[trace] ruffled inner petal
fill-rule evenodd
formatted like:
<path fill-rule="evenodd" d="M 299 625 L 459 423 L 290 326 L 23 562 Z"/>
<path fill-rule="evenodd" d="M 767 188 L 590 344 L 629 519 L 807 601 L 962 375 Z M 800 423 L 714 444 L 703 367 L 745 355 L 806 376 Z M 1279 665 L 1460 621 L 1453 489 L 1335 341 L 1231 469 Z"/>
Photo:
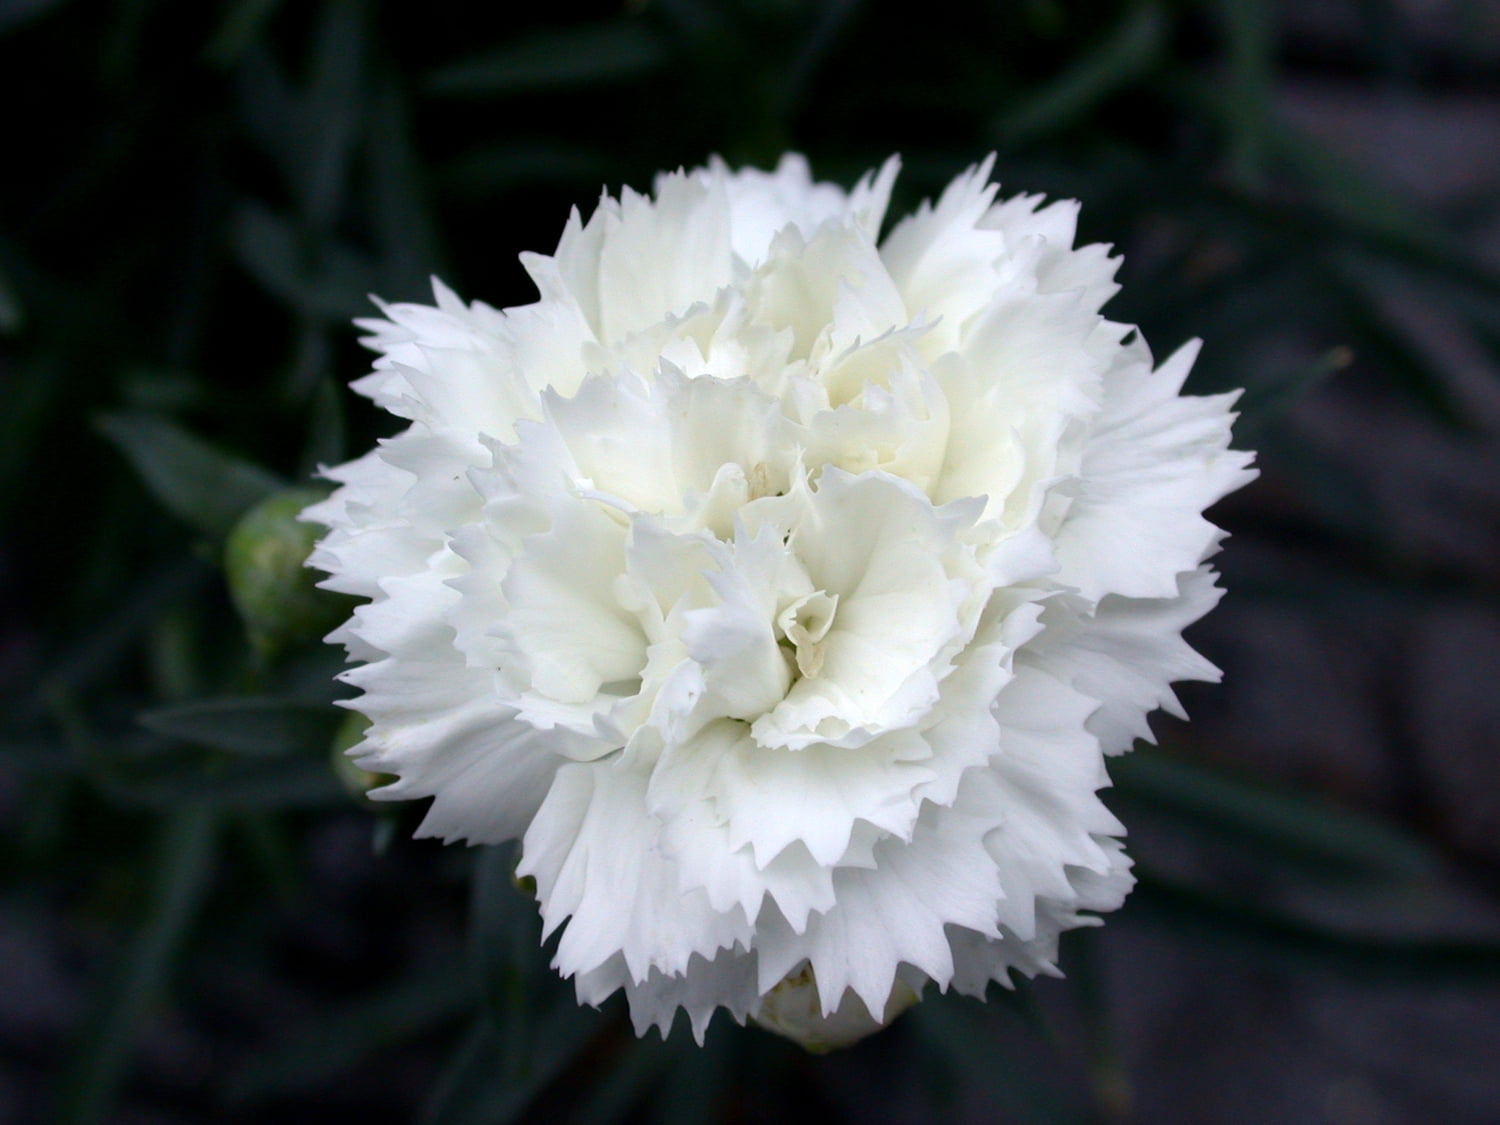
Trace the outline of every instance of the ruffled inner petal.
<path fill-rule="evenodd" d="M 789 155 L 771 173 L 710 166 L 658 177 L 653 195 L 605 196 L 586 221 L 574 211 L 553 254 L 524 256 L 540 299 L 502 312 L 435 286 L 434 305 L 392 304 L 362 326 L 379 358 L 355 388 L 410 425 L 361 459 L 326 471 L 339 490 L 304 514 L 329 529 L 311 557 L 329 587 L 369 599 L 333 636 L 358 664 L 343 675 L 371 723 L 356 760 L 397 777 L 380 799 L 431 798 L 422 834 L 488 843 L 520 835 L 548 934 L 559 932 L 556 964 L 588 1004 L 624 989 L 637 1027 L 669 1028 L 681 1006 L 699 1039 L 717 1007 L 805 1039 L 863 1034 L 933 983 L 977 994 L 1013 973 L 1056 973 L 1057 935 L 1119 905 L 1132 883 L 1117 821 L 1099 799 L 1106 757 L 1147 736 L 1152 710 L 1180 710 L 1170 684 L 1218 674 L 1180 636 L 1219 596 L 1204 562 L 1221 541 L 1202 509 L 1252 477 L 1248 455 L 1229 450 L 1232 396 L 1183 397 L 1194 345 L 1155 369 L 1139 334 L 1100 315 L 1119 263 L 1106 246 L 1075 247 L 1077 204 L 1023 196 L 997 202 L 987 159 L 878 241 L 896 161 L 847 190 L 813 181 L 805 160 Z"/>

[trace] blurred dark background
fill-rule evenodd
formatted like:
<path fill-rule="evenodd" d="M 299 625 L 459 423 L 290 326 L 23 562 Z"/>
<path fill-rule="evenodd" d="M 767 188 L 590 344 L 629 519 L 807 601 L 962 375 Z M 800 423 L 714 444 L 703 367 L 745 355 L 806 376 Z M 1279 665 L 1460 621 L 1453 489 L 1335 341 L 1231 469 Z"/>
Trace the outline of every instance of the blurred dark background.
<path fill-rule="evenodd" d="M 518 6 L 361 0 L 0 0 L 0 77 L 6 104 L 0 210 L 0 1117 L 5 1122 L 556 1122 L 1475 1123 L 1500 1121 L 1500 142 L 1500 8 L 1488 0 L 929 0 L 715 0 Z M 935 997 L 860 1047 L 819 1060 L 756 1030 L 717 1023 L 700 1051 L 685 1034 L 635 1041 L 617 1003 L 582 1011 L 546 968 L 529 903 L 510 888 L 509 856 L 410 841 L 419 810 L 372 813 L 333 771 L 335 653 L 276 617 L 292 593 L 244 586 L 276 570 L 276 506 L 232 534 L 249 507 L 394 428 L 343 388 L 367 367 L 349 318 L 371 312 L 366 295 L 424 300 L 429 273 L 498 307 L 532 299 L 516 253 L 552 249 L 569 207 L 712 154 L 767 166 L 789 147 L 844 184 L 899 150 L 898 215 L 992 149 L 1004 187 L 1082 199 L 1082 236 L 1125 253 L 1114 319 L 1139 323 L 1161 356 L 1194 335 L 1207 341 L 1191 389 L 1247 388 L 1238 444 L 1259 449 L 1262 479 L 1218 508 L 1228 598 L 1191 636 L 1226 672 L 1225 684 L 1183 690 L 1193 723 L 1157 720 L 1162 744 L 1118 763 L 1113 801 L 1128 824 L 1142 885 L 1106 926 L 1064 939 L 1065 981 L 1046 980 L 979 1003 Z M 226 587 L 225 553 L 240 573 L 241 619 Z"/>

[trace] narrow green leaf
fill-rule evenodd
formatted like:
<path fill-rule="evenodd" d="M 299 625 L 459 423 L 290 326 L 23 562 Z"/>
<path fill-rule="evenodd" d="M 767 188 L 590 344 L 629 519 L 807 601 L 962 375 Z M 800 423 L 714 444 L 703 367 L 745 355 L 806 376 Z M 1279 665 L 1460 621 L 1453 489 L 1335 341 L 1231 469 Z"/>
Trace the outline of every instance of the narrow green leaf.
<path fill-rule="evenodd" d="M 669 1046 L 652 1037 L 632 1037 L 622 1045 L 621 1054 L 613 1059 L 589 1095 L 574 1111 L 574 1119 L 594 1125 L 608 1125 L 613 1122 L 642 1119 L 633 1113 L 652 1088 L 660 1083 L 674 1062 L 674 1053 Z M 694 1123 L 706 1119 L 704 1099 L 698 1098 Z M 682 1072 L 674 1069 L 672 1083 L 673 1090 L 680 1089 Z M 670 1125 L 658 1111 L 651 1118 L 655 1125 Z M 688 1061 L 701 1065 L 703 1059 L 693 1058 Z"/>
<path fill-rule="evenodd" d="M 1083 1028 L 1090 1083 L 1102 1120 L 1119 1121 L 1128 1119 L 1134 1096 L 1110 1008 L 1105 962 L 1100 945 L 1102 931 L 1096 928 L 1082 927 L 1069 933 L 1065 949 L 1069 980 Z"/>
<path fill-rule="evenodd" d="M 1249 386 L 1236 405 L 1239 415 L 1234 427 L 1238 442 L 1247 442 L 1258 432 L 1281 416 L 1306 394 L 1337 372 L 1346 368 L 1353 362 L 1354 354 L 1348 347 L 1335 347 L 1308 364 L 1263 378 Z"/>
<path fill-rule="evenodd" d="M 1401 831 L 1371 818 L 1302 796 L 1270 789 L 1177 757 L 1144 749 L 1112 761 L 1110 771 L 1117 792 L 1151 809 L 1191 821 L 1219 834 L 1242 837 L 1343 869 L 1399 878 L 1418 878 L 1433 872 L 1439 859 L 1420 842 Z"/>
<path fill-rule="evenodd" d="M 143 726 L 159 734 L 235 754 L 258 756 L 276 756 L 303 753 L 325 754 L 345 714 L 335 707 L 282 698 L 233 697 L 196 701 L 148 710 L 137 716 Z"/>
<path fill-rule="evenodd" d="M 1278 130 L 1274 140 L 1276 155 L 1287 163 L 1297 175 L 1315 190 L 1321 207 L 1341 216 L 1351 228 L 1364 230 L 1414 246 L 1437 246 L 1450 237 L 1431 216 L 1373 180 L 1366 170 L 1337 156 L 1328 146 L 1294 128 L 1286 127 Z"/>
<path fill-rule="evenodd" d="M 300 877 L 302 863 L 287 820 L 273 812 L 249 811 L 236 814 L 232 824 L 236 837 L 245 848 L 248 857 L 277 905 L 288 910 L 294 908 L 298 891 L 305 881 Z"/>
<path fill-rule="evenodd" d="M 0 414 L 0 518 L 6 518 L 14 507 L 25 500 L 35 486 L 28 469 L 38 463 L 39 445 L 53 420 L 62 410 L 68 397 L 73 394 L 74 373 L 52 356 L 36 356 L 27 366 L 17 362 L 5 380 L 5 409 Z"/>
<path fill-rule="evenodd" d="M 296 182 L 302 215 L 312 230 L 326 233 L 338 216 L 351 169 L 351 160 L 364 111 L 362 81 L 366 34 L 365 4 L 360 0 L 325 0 L 311 47 L 312 73 L 302 102 L 301 133 L 306 138 L 305 153 Z"/>
<path fill-rule="evenodd" d="M 1027 21 L 1033 33 L 1042 38 L 1055 38 L 1065 33 L 1070 23 L 1070 16 L 1066 14 L 1058 0 L 1024 0 L 1024 8 Z"/>
<path fill-rule="evenodd" d="M 206 59 L 214 65 L 227 68 L 235 63 L 251 42 L 260 36 L 267 22 L 281 4 L 281 0 L 235 0 L 224 14 L 205 52 Z"/>
<path fill-rule="evenodd" d="M 1487 984 L 1500 981 L 1500 944 L 1473 941 L 1404 937 L 1372 937 L 1339 931 L 1235 899 L 1221 893 L 1202 890 L 1146 873 L 1137 865 L 1138 883 L 1132 897 L 1132 907 L 1160 918 L 1181 938 L 1205 938 L 1232 945 L 1248 954 L 1270 959 L 1274 964 L 1320 974 L 1330 972 L 1362 980 L 1404 984 Z"/>
<path fill-rule="evenodd" d="M 216 540 L 225 535 L 238 517 L 258 501 L 285 485 L 278 477 L 252 463 L 211 446 L 165 418 L 143 413 L 121 412 L 99 418 L 98 427 L 125 456 L 155 499 L 174 515 Z"/>
<path fill-rule="evenodd" d="M 360 0 L 325 0 L 307 50 L 308 79 L 302 84 L 289 78 L 265 41 L 251 38 L 257 22 L 268 17 L 256 0 L 249 0 L 232 16 L 245 26 L 224 28 L 235 40 L 217 40 L 210 51 L 242 53 L 235 65 L 237 111 L 246 128 L 265 155 L 275 163 L 291 196 L 296 200 L 296 229 L 326 239 L 339 217 L 349 185 L 352 157 L 358 146 L 365 105 L 366 5 Z"/>
<path fill-rule="evenodd" d="M 1216 212 L 1208 221 L 1250 223 L 1248 232 L 1264 246 L 1284 245 L 1304 255 L 1310 247 L 1354 245 L 1463 287 L 1492 302 L 1500 298 L 1500 273 L 1474 253 L 1472 247 L 1438 224 L 1432 216 L 1377 184 L 1361 169 L 1334 156 L 1327 148 L 1280 120 L 1264 134 L 1268 152 L 1314 188 L 1315 200 L 1271 196 L 1248 185 L 1204 185 L 1182 201 L 1197 207 L 1207 204 Z M 1227 122 L 1235 111 L 1232 94 L 1209 83 L 1174 76 L 1161 82 L 1164 94 L 1175 101 L 1186 101 Z"/>
<path fill-rule="evenodd" d="M 12 336 L 19 332 L 25 321 L 25 314 L 19 298 L 9 280 L 4 274 L 0 272 L 0 336 Z"/>
<path fill-rule="evenodd" d="M 555 88 L 618 81 L 639 76 L 660 66 L 666 59 L 665 46 L 649 26 L 634 20 L 618 20 L 531 33 L 499 48 L 443 68 L 432 75 L 428 85 L 435 95 L 454 97 L 488 97 Z"/>
<path fill-rule="evenodd" d="M 123 588 L 115 606 L 41 671 L 35 690 L 29 692 L 21 713 L 38 713 L 55 706 L 59 700 L 77 696 L 116 668 L 124 660 L 141 634 L 171 608 L 199 592 L 213 572 L 200 559 L 180 558 Z"/>
<path fill-rule="evenodd" d="M 390 301 L 429 300 L 431 275 L 446 275 L 438 226 L 425 181 L 424 164 L 417 151 L 412 132 L 409 109 L 398 82 L 389 76 L 376 91 L 370 105 L 367 148 L 371 216 L 380 253 L 381 296 Z"/>
<path fill-rule="evenodd" d="M 512 143 L 477 148 L 456 159 L 441 170 L 439 186 L 461 194 L 483 197 L 520 185 L 538 183 L 597 184 L 614 178 L 609 163 L 594 151 L 559 143 L 536 142 L 532 143 Z"/>
<path fill-rule="evenodd" d="M 812 10 L 818 12 L 815 22 L 798 37 L 800 41 L 796 54 L 779 73 L 775 98 L 776 116 L 783 117 L 796 113 L 804 101 L 811 81 L 855 15 L 862 0 L 826 0 Z"/>
<path fill-rule="evenodd" d="M 177 761 L 131 768 L 120 763 L 102 760 L 102 753 L 94 755 L 92 780 L 111 801 L 126 807 L 168 810 L 187 804 L 226 811 L 327 807 L 348 804 L 349 797 L 331 770 L 326 758 L 250 758 L 213 762 L 200 760 Z"/>
<path fill-rule="evenodd" d="M 1103 42 L 1079 55 L 1067 68 L 1002 113 L 991 127 L 1001 142 L 1010 145 L 1020 144 L 1082 118 L 1102 102 L 1153 68 L 1161 56 L 1166 43 L 1167 21 L 1156 3 L 1136 5 Z"/>
<path fill-rule="evenodd" d="M 400 828 L 400 816 L 390 813 L 375 816 L 371 834 L 371 853 L 379 857 L 385 855 L 394 841 Z"/>
<path fill-rule="evenodd" d="M 482 1016 L 476 1018 L 452 1054 L 431 1090 L 418 1121 L 423 1125 L 457 1125 L 478 1118 L 488 1103 L 496 1080 L 498 1046 L 490 1022 Z M 502 1119 L 497 1117 L 494 1125 L 501 1125 Z"/>
<path fill-rule="evenodd" d="M 246 270 L 272 294 L 300 313 L 314 319 L 344 322 L 368 310 L 367 295 L 378 281 L 375 265 L 352 249 L 301 233 L 290 221 L 259 204 L 244 204 L 232 222 L 232 237 L 237 257 Z"/>
<path fill-rule="evenodd" d="M 38 734 L 29 737 L 17 734 L 0 734 L 0 763 L 13 770 L 29 774 L 72 775 L 78 772 L 81 764 L 67 745 L 55 741 L 48 735 Z"/>
<path fill-rule="evenodd" d="M 22 878 L 32 877 L 37 870 L 46 869 L 58 870 L 76 853 L 72 849 L 76 844 L 74 815 L 76 806 L 77 788 L 75 779 L 60 773 L 28 777 L 25 791 L 26 815 L 7 850 L 9 854 L 0 859 Z M 19 878 L 8 885 L 19 885 Z"/>
<path fill-rule="evenodd" d="M 324 1087 L 354 1068 L 371 1055 L 448 1023 L 472 1007 L 475 997 L 472 983 L 461 961 L 446 958 L 441 964 L 424 968 L 304 1027 L 291 1029 L 274 1048 L 255 1058 L 229 1083 L 227 1099 L 235 1108 Z"/>
<path fill-rule="evenodd" d="M 646 1041 L 670 1073 L 659 1086 L 649 1119 L 656 1125 L 697 1125 L 706 1120 L 722 1120 L 727 1091 L 732 1088 L 731 1068 L 735 1060 L 735 1048 L 742 1045 L 737 1032 L 724 1027 L 725 1016 L 717 1017 L 717 1027 L 710 1026 L 701 1049 L 692 1040 L 681 1016 L 674 1025 L 674 1032 L 665 1043 Z M 636 1074 L 635 1079 L 643 1083 L 650 1079 Z M 785 1041 L 778 1041 L 773 1045 L 780 1049 Z"/>
<path fill-rule="evenodd" d="M 518 891 L 514 874 L 516 850 L 513 844 L 484 848 L 477 855 L 471 886 L 470 968 L 481 1003 L 481 1018 L 435 1090 L 421 1120 L 431 1125 L 489 1125 L 513 1119 L 552 1081 L 602 1026 L 599 1014 L 578 1004 L 571 988 L 549 971 L 541 948 L 540 923 L 535 904 Z"/>
<path fill-rule="evenodd" d="M 206 671 L 201 634 L 203 623 L 201 611 L 195 612 L 194 607 L 178 606 L 159 617 L 146 637 L 145 666 L 152 696 L 163 701 L 179 702 L 191 699 L 204 690 L 201 686 Z"/>
<path fill-rule="evenodd" d="M 1389 555 L 1390 542 L 1382 539 L 1381 507 L 1371 489 L 1370 481 L 1348 465 L 1296 435 L 1272 427 L 1262 431 L 1257 439 L 1257 455 L 1262 464 L 1275 465 L 1276 473 L 1293 483 L 1302 509 L 1313 513 L 1326 533 L 1360 549 Z M 1325 572 L 1321 577 L 1325 586 L 1332 586 Z M 1289 585 L 1296 582 L 1295 577 L 1288 576 Z"/>
<path fill-rule="evenodd" d="M 343 390 L 329 377 L 320 378 L 313 393 L 300 461 L 299 479 L 311 478 L 320 468 L 335 466 L 347 459 L 347 426 Z"/>
<path fill-rule="evenodd" d="M 1067 1096 L 1032 1066 L 1011 1062 L 1001 1052 L 990 1021 L 994 1014 L 967 998 L 955 996 L 930 996 L 903 1017 L 928 1065 L 946 1070 L 965 1088 L 979 1091 L 1011 1119 L 1035 1125 L 1085 1125 L 1091 1118 L 1080 1099 Z"/>
<path fill-rule="evenodd" d="M 236 110 L 243 130 L 265 156 L 277 166 L 289 190 L 294 192 L 301 165 L 305 157 L 301 126 L 302 110 L 298 95 L 267 42 L 253 41 L 245 47 L 234 71 Z"/>
<path fill-rule="evenodd" d="M 479 1019 L 444 1072 L 419 1118 L 423 1125 L 503 1125 L 516 1120 L 549 1084 L 559 1077 L 570 1062 L 590 1045 L 591 1033 L 600 1030 L 599 1013 L 578 1005 L 570 989 L 557 989 L 551 1003 L 526 1027 L 526 1066 L 518 1070 L 513 1059 L 523 1044 L 500 1037 L 486 1016 Z"/>
<path fill-rule="evenodd" d="M 546 970 L 541 951 L 541 925 L 536 903 L 518 888 L 514 872 L 517 856 L 514 844 L 485 847 L 477 853 L 471 882 L 469 937 L 471 969 L 478 993 L 500 1040 L 516 1046 L 508 1060 L 518 1073 L 527 1066 L 525 1029 L 533 1009 L 555 982 Z"/>
<path fill-rule="evenodd" d="M 341 341 L 347 338 L 349 326 L 345 317 L 334 318 L 328 309 L 318 312 L 324 296 L 340 301 L 349 301 L 348 310 L 351 318 L 357 312 L 370 312 L 368 301 L 355 304 L 352 291 L 360 285 L 360 278 L 367 273 L 365 289 L 367 294 L 374 290 L 376 282 L 373 262 L 366 263 L 351 251 L 339 249 L 335 253 L 349 256 L 344 267 L 353 270 L 339 285 L 346 289 L 342 297 L 332 290 L 324 295 L 313 293 L 303 294 L 309 303 L 298 306 L 300 320 L 290 358 L 284 366 L 283 397 L 298 404 L 309 398 L 315 386 L 331 369 L 333 352 L 331 328 Z"/>
<path fill-rule="evenodd" d="M 167 983 L 172 963 L 200 906 L 214 867 L 215 814 L 200 806 L 179 807 L 163 824 L 156 849 L 154 884 L 146 918 L 125 949 L 112 986 L 102 995 L 77 1051 L 63 1077 L 55 1119 L 60 1125 L 82 1125 L 107 1119 L 141 1022 Z"/>
<path fill-rule="evenodd" d="M 1332 256 L 1321 271 L 1331 297 L 1338 304 L 1356 349 L 1372 356 L 1434 420 L 1455 431 L 1463 432 L 1472 428 L 1470 419 L 1456 401 L 1438 361 L 1413 339 L 1400 321 L 1387 314 L 1357 261 L 1341 256 Z"/>
<path fill-rule="evenodd" d="M 744 34 L 733 18 L 735 5 L 722 0 L 655 0 L 654 5 L 673 28 L 675 33 L 698 50 L 722 49 L 722 44 Z"/>
<path fill-rule="evenodd" d="M 1225 103 L 1231 135 L 1231 162 L 1235 178 L 1242 184 L 1257 185 L 1264 179 L 1269 135 L 1275 131 L 1271 117 L 1274 39 L 1274 12 L 1261 0 L 1217 0 L 1226 43 L 1228 80 Z"/>
<path fill-rule="evenodd" d="M 148 413 L 184 411 L 202 407 L 207 400 L 209 388 L 190 372 L 139 366 L 133 366 L 121 372 L 119 387 L 121 397 L 130 408 Z"/>

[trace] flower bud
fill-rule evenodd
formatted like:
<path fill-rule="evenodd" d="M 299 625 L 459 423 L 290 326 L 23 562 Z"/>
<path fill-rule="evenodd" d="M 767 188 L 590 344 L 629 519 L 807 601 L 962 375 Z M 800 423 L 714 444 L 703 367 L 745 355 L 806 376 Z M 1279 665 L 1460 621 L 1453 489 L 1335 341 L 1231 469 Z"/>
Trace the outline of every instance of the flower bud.
<path fill-rule="evenodd" d="M 224 567 L 230 594 L 257 654 L 269 658 L 289 647 L 321 638 L 349 613 L 349 599 L 316 589 L 316 575 L 304 566 L 319 533 L 318 527 L 298 521 L 299 512 L 325 495 L 322 489 L 302 487 L 275 493 L 246 511 L 231 530 L 225 546 Z"/>
<path fill-rule="evenodd" d="M 920 999 L 920 994 L 897 977 L 879 1019 L 874 1018 L 862 1000 L 851 989 L 846 991 L 837 1009 L 824 1016 L 816 980 L 811 968 L 805 964 L 767 992 L 752 1019 L 758 1026 L 793 1040 L 811 1053 L 822 1054 L 848 1046 L 883 1028 Z"/>

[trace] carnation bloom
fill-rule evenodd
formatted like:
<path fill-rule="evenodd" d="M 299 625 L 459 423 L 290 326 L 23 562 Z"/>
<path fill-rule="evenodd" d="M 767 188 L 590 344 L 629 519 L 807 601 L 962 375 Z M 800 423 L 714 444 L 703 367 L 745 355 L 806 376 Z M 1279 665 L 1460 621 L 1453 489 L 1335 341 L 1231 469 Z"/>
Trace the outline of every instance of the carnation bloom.
<path fill-rule="evenodd" d="M 788 155 L 773 172 L 710 167 L 660 176 L 653 195 L 604 196 L 587 223 L 574 211 L 554 255 L 522 258 L 541 299 L 503 312 L 435 286 L 436 306 L 395 305 L 363 324 L 380 359 L 356 389 L 411 425 L 360 459 L 326 472 L 341 488 L 305 516 L 329 528 L 311 559 L 331 588 L 369 599 L 335 635 L 357 666 L 343 674 L 370 726 L 354 757 L 364 769 L 397 776 L 376 798 L 432 798 L 419 834 L 483 844 L 521 838 L 520 874 L 534 878 L 546 933 L 561 931 L 554 964 L 592 1005 L 623 988 L 637 1028 L 668 1028 L 682 1007 L 699 1037 L 717 1007 L 822 1047 L 852 1040 L 892 1017 L 929 983 L 977 995 L 1012 973 L 1055 973 L 1058 934 L 1119 906 L 1132 883 L 1119 822 L 1098 799 L 1107 756 L 1127 750 L 1158 706 L 1180 714 L 1170 682 L 1218 675 L 1179 635 L 1220 597 L 1205 561 L 1223 537 L 1201 512 L 1252 477 L 1249 454 L 1229 450 L 1232 396 L 1181 396 L 1196 342 L 1156 366 L 1139 332 L 1101 317 L 1118 263 L 1104 246 L 1073 247 L 1077 204 L 1021 195 L 996 204 L 988 160 L 879 239 L 896 160 L 847 191 L 811 180 L 805 160 Z"/>

